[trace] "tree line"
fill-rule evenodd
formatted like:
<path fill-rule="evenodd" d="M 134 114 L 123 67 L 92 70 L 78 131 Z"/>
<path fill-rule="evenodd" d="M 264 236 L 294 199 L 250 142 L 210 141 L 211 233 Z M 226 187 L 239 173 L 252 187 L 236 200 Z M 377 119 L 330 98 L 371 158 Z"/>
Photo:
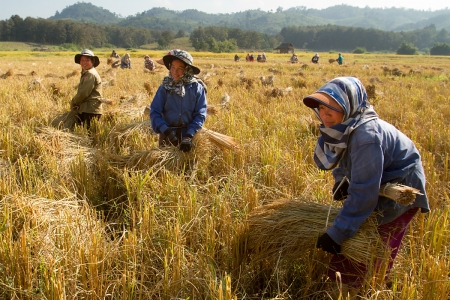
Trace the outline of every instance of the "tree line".
<path fill-rule="evenodd" d="M 9 20 L 0 21 L 0 41 L 13 41 L 34 43 L 55 45 L 68 44 L 74 44 L 83 47 L 93 47 L 91 48 L 114 46 L 126 48 L 132 48 L 151 43 L 156 42 L 168 32 L 134 27 L 121 27 L 114 25 L 101 25 L 90 23 L 84 23 L 67 20 L 38 19 L 30 17 L 23 19 L 19 15 L 14 15 Z"/>
<path fill-rule="evenodd" d="M 245 49 L 265 49 L 270 50 L 274 48 L 283 41 L 282 35 L 271 35 L 250 30 L 247 31 L 236 28 L 221 27 L 209 26 L 204 28 L 200 26 L 190 34 L 190 41 L 193 47 L 198 51 L 226 52 L 230 52 L 234 51 L 238 48 Z"/>
<path fill-rule="evenodd" d="M 421 51 L 428 52 L 437 43 L 450 43 L 450 33 L 444 29 L 437 30 L 435 26 L 431 25 L 419 30 L 400 32 L 385 31 L 369 28 L 353 27 L 330 25 L 324 26 L 286 27 L 281 30 L 280 34 L 285 42 L 291 42 L 296 48 L 307 49 L 313 49 L 316 51 L 328 51 L 331 49 L 342 51 L 351 51 L 359 47 L 364 47 L 368 52 L 382 51 L 395 52 L 403 42 L 411 43 Z"/>
<path fill-rule="evenodd" d="M 192 31 L 189 38 L 192 45 L 197 51 L 228 52 L 235 52 L 238 48 L 246 49 L 270 51 L 283 42 L 292 43 L 296 49 L 308 49 L 314 51 L 350 51 L 363 48 L 370 52 L 395 52 L 403 42 L 427 53 L 444 55 L 450 43 L 450 34 L 446 29 L 437 30 L 433 24 L 422 29 L 404 32 L 385 31 L 368 28 L 328 25 L 324 26 L 284 27 L 279 34 L 271 34 L 263 33 L 252 30 L 244 30 L 236 28 L 209 26 L 205 27 L 200 26 Z M 162 49 L 169 47 L 175 37 L 181 37 L 187 35 L 181 28 L 176 34 L 170 30 L 157 30 L 139 27 L 111 25 L 105 25 L 77 22 L 69 20 L 36 19 L 31 17 L 23 19 L 17 15 L 13 15 L 9 20 L 0 21 L 0 41 L 15 41 L 54 45 L 73 44 L 83 47 L 90 47 L 94 48 L 107 47 L 137 48 L 143 45 L 157 42 Z"/>

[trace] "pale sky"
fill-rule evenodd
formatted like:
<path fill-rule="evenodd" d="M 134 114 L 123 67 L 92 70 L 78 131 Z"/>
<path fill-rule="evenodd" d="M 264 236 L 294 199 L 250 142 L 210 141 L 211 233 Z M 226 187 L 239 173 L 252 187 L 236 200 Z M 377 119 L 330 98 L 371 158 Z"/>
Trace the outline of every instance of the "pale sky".
<path fill-rule="evenodd" d="M 149 10 L 154 7 L 163 7 L 170 10 L 181 11 L 188 9 L 196 9 L 203 12 L 212 13 L 230 13 L 244 11 L 251 9 L 260 9 L 264 11 L 276 10 L 279 6 L 285 10 L 294 7 L 301 7 L 321 9 L 342 4 L 359 7 L 382 8 L 389 8 L 393 7 L 420 10 L 429 10 L 433 11 L 450 7 L 445 1 L 441 0 L 416 1 L 406 0 L 379 0 L 375 1 L 371 0 L 325 0 L 319 1 L 285 0 L 254 0 L 250 1 L 234 0 L 195 0 L 191 1 L 181 0 L 130 0 L 126 1 L 106 0 L 88 0 L 84 1 L 72 0 L 48 0 L 44 1 L 34 0 L 0 0 L 3 4 L 0 13 L 0 20 L 7 20 L 13 15 L 18 15 L 25 20 L 26 17 L 41 18 L 48 18 L 54 15 L 56 11 L 60 12 L 65 8 L 79 2 L 86 2 L 108 10 L 113 13 L 126 17 Z"/>

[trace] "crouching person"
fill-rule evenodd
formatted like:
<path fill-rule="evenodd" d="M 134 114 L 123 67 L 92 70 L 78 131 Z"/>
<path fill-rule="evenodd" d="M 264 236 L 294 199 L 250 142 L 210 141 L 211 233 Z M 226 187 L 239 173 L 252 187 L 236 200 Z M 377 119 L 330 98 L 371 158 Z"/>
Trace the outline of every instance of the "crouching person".
<path fill-rule="evenodd" d="M 86 125 L 89 130 L 91 124 L 91 120 L 100 118 L 103 112 L 102 101 L 102 82 L 100 76 L 95 68 L 100 64 L 99 58 L 89 49 L 84 49 L 80 54 L 76 54 L 74 59 L 76 63 L 81 65 L 82 69 L 80 81 L 78 87 L 77 94 L 72 99 L 70 103 L 71 109 L 78 111 L 78 125 Z"/>
<path fill-rule="evenodd" d="M 372 106 L 368 103 L 366 90 L 360 81 L 353 77 L 338 77 L 325 84 L 314 93 L 303 99 L 304 104 L 312 109 L 321 123 L 320 129 L 321 135 L 318 139 L 314 153 L 314 161 L 321 170 L 331 170 L 335 181 L 333 192 L 334 200 L 344 200 L 342 207 L 335 218 L 333 224 L 317 239 L 317 247 L 333 255 L 329 264 L 328 275 L 333 282 L 341 280 L 344 285 L 343 291 L 348 290 L 352 296 L 356 296 L 361 287 L 365 285 L 369 270 L 376 272 L 384 265 L 389 273 L 400 247 L 409 224 L 418 211 L 425 213 L 430 210 L 425 188 L 425 176 L 419 151 L 411 140 L 392 125 L 380 119 Z M 373 266 L 367 266 L 340 255 L 342 243 L 356 234 L 360 227 L 373 212 L 378 212 L 378 232 L 390 251 L 387 261 L 377 260 Z M 380 186 L 386 183 L 397 183 L 418 189 L 421 193 L 411 205 L 402 205 L 390 199 L 379 195 Z M 340 279 L 336 276 L 340 272 Z M 381 277 L 381 281 L 388 278 Z"/>
<path fill-rule="evenodd" d="M 164 77 L 162 83 L 158 89 L 150 106 L 150 116 L 152 128 L 155 132 L 160 134 L 159 141 L 159 146 L 177 146 L 182 152 L 189 152 L 192 147 L 192 139 L 197 132 L 203 125 L 206 119 L 207 105 L 206 92 L 202 84 L 198 81 L 194 75 L 199 74 L 201 70 L 193 65 L 193 57 L 186 51 L 178 49 L 174 49 L 163 57 L 164 64 L 169 71 L 168 76 Z"/>

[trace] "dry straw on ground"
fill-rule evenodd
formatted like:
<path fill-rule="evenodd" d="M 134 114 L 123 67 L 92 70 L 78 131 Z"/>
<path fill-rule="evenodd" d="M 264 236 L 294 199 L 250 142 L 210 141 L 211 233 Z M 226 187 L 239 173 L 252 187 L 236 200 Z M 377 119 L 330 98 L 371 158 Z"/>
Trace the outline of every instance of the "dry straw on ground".
<path fill-rule="evenodd" d="M 238 249 L 235 253 L 240 256 L 237 260 L 243 262 L 250 259 L 253 263 L 261 261 L 276 261 L 281 257 L 286 260 L 295 260 L 302 258 L 309 257 L 311 251 L 315 251 L 317 238 L 325 231 L 329 206 L 304 200 L 290 199 L 281 199 L 260 207 L 251 212 L 246 222 L 241 228 L 238 234 Z M 385 252 L 379 235 L 375 216 L 371 216 L 361 227 L 356 235 L 343 243 L 341 253 L 355 262 L 366 263 L 373 258 L 383 258 Z M 340 208 L 331 207 L 328 225 L 332 223 Z"/>

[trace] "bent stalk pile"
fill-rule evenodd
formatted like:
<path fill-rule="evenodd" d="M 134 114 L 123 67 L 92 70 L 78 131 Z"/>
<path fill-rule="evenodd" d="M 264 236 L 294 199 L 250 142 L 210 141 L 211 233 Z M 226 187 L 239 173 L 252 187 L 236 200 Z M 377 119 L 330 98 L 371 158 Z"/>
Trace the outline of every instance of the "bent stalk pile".
<path fill-rule="evenodd" d="M 251 212 L 246 223 L 240 230 L 238 243 L 240 260 L 250 259 L 254 262 L 267 260 L 276 261 L 279 257 L 290 260 L 308 257 L 310 251 L 316 249 L 316 242 L 318 237 L 325 232 L 329 206 L 304 200 L 282 199 L 260 207 Z M 343 243 L 341 251 L 343 255 L 357 262 L 367 263 L 371 258 L 384 258 L 384 248 L 377 230 L 376 218 L 373 214 L 361 227 L 356 235 Z M 332 223 L 340 208 L 331 207 L 328 225 Z"/>

